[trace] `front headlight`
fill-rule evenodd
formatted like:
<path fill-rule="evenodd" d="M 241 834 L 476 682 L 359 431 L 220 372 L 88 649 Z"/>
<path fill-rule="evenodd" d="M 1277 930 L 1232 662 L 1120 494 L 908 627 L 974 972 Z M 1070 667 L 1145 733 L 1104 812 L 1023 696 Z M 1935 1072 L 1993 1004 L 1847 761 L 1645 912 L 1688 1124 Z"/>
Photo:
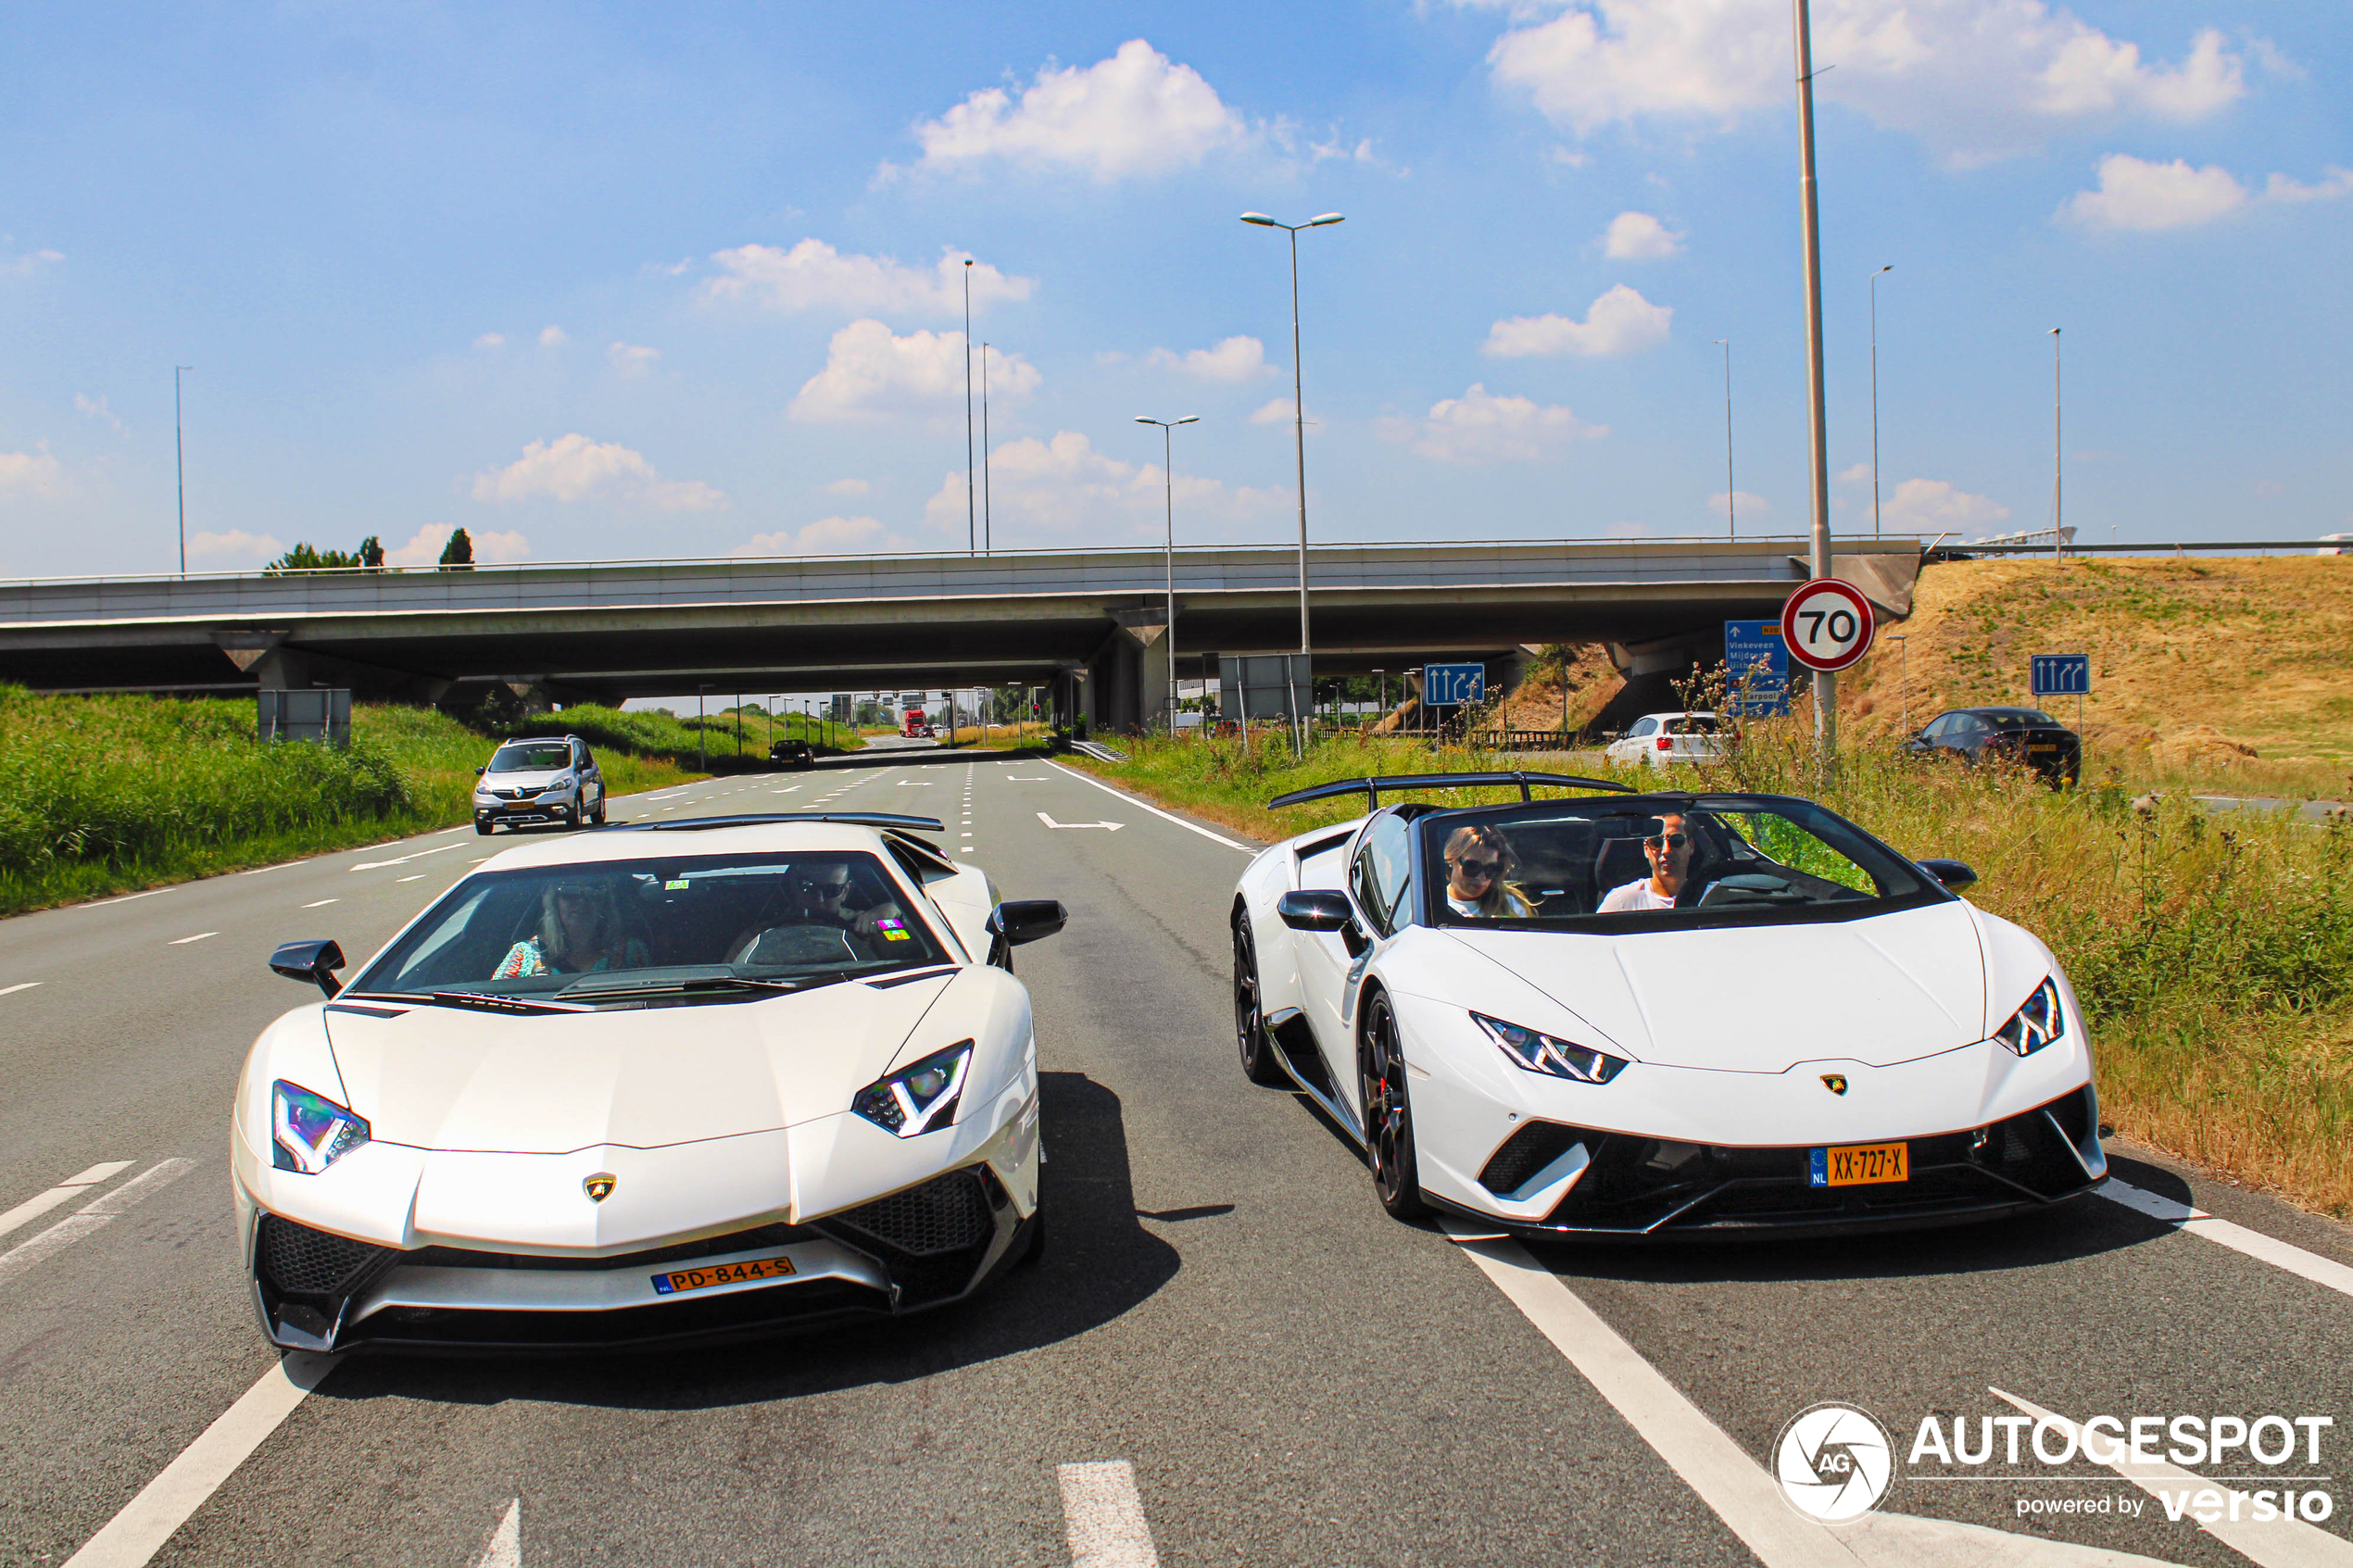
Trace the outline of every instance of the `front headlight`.
<path fill-rule="evenodd" d="M 2065 1022 L 2055 981 L 2047 976 L 1993 1037 L 2021 1058 L 2060 1038 L 2065 1033 Z"/>
<path fill-rule="evenodd" d="M 312 1174 L 321 1173 L 341 1156 L 371 1140 L 368 1121 L 321 1096 L 283 1080 L 272 1085 L 272 1164 L 275 1169 Z"/>
<path fill-rule="evenodd" d="M 967 1040 L 933 1054 L 857 1092 L 851 1109 L 862 1117 L 904 1139 L 950 1124 L 953 1121 L 975 1042 Z"/>
<path fill-rule="evenodd" d="M 573 776 L 568 773 L 557 776 L 542 786 L 542 790 L 549 792 L 564 790 L 572 787 L 574 782 Z"/>
<path fill-rule="evenodd" d="M 1626 1060 L 1575 1043 L 1474 1012 L 1470 1015 L 1515 1064 L 1524 1070 L 1585 1083 L 1606 1084 L 1629 1064 Z"/>

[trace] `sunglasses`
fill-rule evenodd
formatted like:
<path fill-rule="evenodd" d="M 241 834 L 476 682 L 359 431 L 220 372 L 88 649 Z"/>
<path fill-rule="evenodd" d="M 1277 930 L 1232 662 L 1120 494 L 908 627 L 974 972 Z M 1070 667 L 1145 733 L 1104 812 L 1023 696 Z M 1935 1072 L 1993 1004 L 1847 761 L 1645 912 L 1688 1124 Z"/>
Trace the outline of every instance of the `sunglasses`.
<path fill-rule="evenodd" d="M 1665 834 L 1649 836 L 1643 842 L 1652 848 L 1682 848 L 1690 843 L 1689 836 L 1680 832 Z"/>
<path fill-rule="evenodd" d="M 1455 862 L 1462 872 L 1471 876 L 1491 878 L 1503 869 L 1504 861 L 1500 859 L 1479 859 L 1466 857 Z"/>
<path fill-rule="evenodd" d="M 848 879 L 830 881 L 806 876 L 796 878 L 796 886 L 828 894 L 838 894 L 847 890 Z"/>

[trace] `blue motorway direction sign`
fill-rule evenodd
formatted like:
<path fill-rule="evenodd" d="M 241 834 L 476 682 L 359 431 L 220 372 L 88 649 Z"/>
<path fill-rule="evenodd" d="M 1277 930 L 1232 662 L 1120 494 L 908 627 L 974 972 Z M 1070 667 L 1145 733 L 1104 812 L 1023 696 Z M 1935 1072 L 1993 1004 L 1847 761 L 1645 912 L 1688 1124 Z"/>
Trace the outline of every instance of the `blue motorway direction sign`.
<path fill-rule="evenodd" d="M 1429 707 L 1483 702 L 1485 666 L 1479 662 L 1428 663 L 1423 668 L 1423 702 Z"/>
<path fill-rule="evenodd" d="M 2033 696 L 2082 696 L 2088 693 L 2090 682 L 2088 654 L 2037 654 L 2031 656 L 2031 690 Z"/>
<path fill-rule="evenodd" d="M 1725 621 L 1726 711 L 1737 717 L 1782 717 L 1789 713 L 1788 651 L 1779 621 Z"/>

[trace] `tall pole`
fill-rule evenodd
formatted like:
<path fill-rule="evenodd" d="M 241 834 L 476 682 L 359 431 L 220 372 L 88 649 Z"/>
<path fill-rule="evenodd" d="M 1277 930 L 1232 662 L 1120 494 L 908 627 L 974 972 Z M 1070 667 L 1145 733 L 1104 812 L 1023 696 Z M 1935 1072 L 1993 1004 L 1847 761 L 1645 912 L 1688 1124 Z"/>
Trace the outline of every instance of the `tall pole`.
<path fill-rule="evenodd" d="M 1874 539 L 1881 538 L 1880 458 L 1876 363 L 1876 283 L 1878 276 L 1892 270 L 1892 264 L 1881 268 L 1870 276 L 1870 385 L 1872 428 L 1872 469 Z"/>
<path fill-rule="evenodd" d="M 973 261 L 969 257 L 964 262 L 963 282 L 964 309 L 964 332 L 962 344 L 963 361 L 967 430 L 968 553 L 976 553 L 976 522 L 974 467 L 974 446 L 970 284 Z"/>
<path fill-rule="evenodd" d="M 981 345 L 981 431 L 980 458 L 982 471 L 982 539 L 983 553 L 991 553 L 993 546 L 992 525 L 988 480 L 989 451 L 988 380 L 989 345 L 985 342 Z"/>
<path fill-rule="evenodd" d="M 1812 512 L 1809 574 L 1818 579 L 1830 576 L 1831 564 L 1825 412 L 1818 228 L 1810 44 L 1809 0 L 1793 0 L 1794 53 L 1801 154 L 1801 189 L 1812 494 Z M 1836 675 L 1818 671 L 1814 675 L 1817 750 L 1825 769 L 1834 756 L 1836 741 Z"/>
<path fill-rule="evenodd" d="M 184 447 L 182 431 L 182 405 L 181 378 L 183 371 L 194 368 L 174 365 L 175 400 L 175 463 L 178 489 L 178 521 L 180 571 L 183 578 L 187 571 L 187 562 L 184 504 Z"/>
<path fill-rule="evenodd" d="M 1290 235 L 1291 299 L 1293 309 L 1293 335 L 1295 458 L 1298 487 L 1300 647 L 1302 655 L 1312 655 L 1307 546 L 1307 514 L 1303 453 L 1303 381 L 1302 369 L 1296 238 L 1300 230 L 1342 222 L 1342 214 L 1326 213 L 1299 225 L 1283 224 L 1265 215 L 1252 212 L 1241 215 L 1241 220 L 1260 226 L 1281 228 Z"/>
<path fill-rule="evenodd" d="M 1730 340 L 1722 340 L 1725 381 L 1727 446 L 1727 470 L 1728 541 L 1736 540 L 1736 502 L 1737 491 L 1734 474 L 1734 458 L 1732 387 L 1730 368 Z"/>
<path fill-rule="evenodd" d="M 2062 509 L 2061 386 L 2060 328 L 2050 329 L 2054 352 L 2054 495 L 2053 502 L 2054 539 L 2054 560 L 2063 559 Z"/>
<path fill-rule="evenodd" d="M 1139 416 L 1135 422 L 1160 427 L 1164 433 L 1164 469 L 1166 534 L 1164 547 L 1165 595 L 1165 630 L 1167 671 L 1167 733 L 1173 740 L 1176 727 L 1177 694 L 1173 576 L 1173 428 L 1198 421 L 1198 416 L 1186 416 L 1171 421 Z"/>

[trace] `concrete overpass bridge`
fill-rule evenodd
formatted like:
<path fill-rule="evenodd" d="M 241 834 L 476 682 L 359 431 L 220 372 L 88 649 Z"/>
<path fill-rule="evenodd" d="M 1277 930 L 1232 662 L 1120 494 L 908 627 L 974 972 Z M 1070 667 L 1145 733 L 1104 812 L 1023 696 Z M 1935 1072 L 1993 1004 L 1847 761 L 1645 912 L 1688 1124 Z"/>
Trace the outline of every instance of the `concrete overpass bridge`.
<path fill-rule="evenodd" d="M 1024 684 L 1052 686 L 1059 713 L 1118 730 L 1159 711 L 1166 691 L 1164 555 L 1155 548 L 1049 552 L 623 562 L 70 579 L 0 582 L 0 678 L 38 689 L 226 693 L 327 684 L 390 699 L 459 704 L 494 683 L 533 684 L 561 702 L 739 692 L 884 690 Z M 1327 545 L 1310 549 L 1309 578 L 1317 673 L 1348 675 L 1446 658 L 1509 664 L 1526 644 L 1603 641 L 1629 676 L 1679 671 L 1720 655 L 1723 620 L 1770 616 L 1806 571 L 1802 539 Z M 1215 676 L 1215 655 L 1296 649 L 1297 553 L 1289 546 L 1205 546 L 1175 553 L 1178 677 Z M 1835 569 L 1892 613 L 1909 613 L 1918 540 L 1842 543 Z"/>

